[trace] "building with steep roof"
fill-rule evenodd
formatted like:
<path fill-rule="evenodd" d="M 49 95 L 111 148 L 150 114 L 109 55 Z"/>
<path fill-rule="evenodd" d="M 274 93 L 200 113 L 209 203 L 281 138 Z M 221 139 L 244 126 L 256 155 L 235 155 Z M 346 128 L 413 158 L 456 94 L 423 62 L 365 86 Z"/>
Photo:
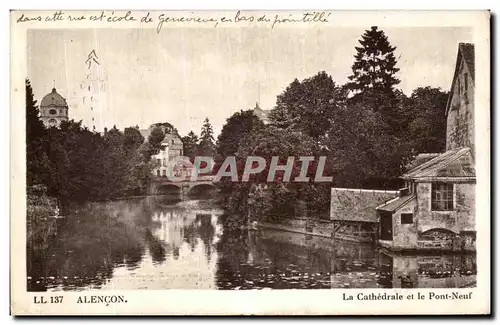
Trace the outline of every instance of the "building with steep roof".
<path fill-rule="evenodd" d="M 446 109 L 447 118 L 446 145 L 446 152 L 440 154 L 434 153 L 424 153 L 418 155 L 406 173 L 400 177 L 405 181 L 404 195 L 378 206 L 377 211 L 379 216 L 380 236 L 379 244 L 394 250 L 419 249 L 462 251 L 475 251 L 476 232 L 475 227 L 475 186 L 476 182 L 474 144 L 474 45 L 461 43 L 459 45 L 455 71 Z"/>
<path fill-rule="evenodd" d="M 398 191 L 372 190 L 340 188 L 331 188 L 331 195 L 330 218 L 333 224 L 333 231 L 335 238 L 364 242 L 373 242 L 377 237 L 379 219 L 375 208 L 379 205 L 394 198 L 398 197 Z"/>
<path fill-rule="evenodd" d="M 69 108 L 65 98 L 64 98 L 53 88 L 51 92 L 44 96 L 41 101 L 39 110 L 41 115 L 40 118 L 46 127 L 58 127 L 62 121 L 68 121 L 68 112 Z"/>
<path fill-rule="evenodd" d="M 155 165 L 155 167 L 152 172 L 155 177 L 167 177 L 169 170 L 169 163 L 173 160 L 183 156 L 184 152 L 183 147 L 183 142 L 176 129 L 165 123 L 156 123 L 151 125 L 148 129 L 144 129 L 138 130 L 147 142 L 149 136 L 154 128 L 161 128 L 165 135 L 160 146 L 160 150 L 157 154 L 152 156 L 152 160 Z M 183 169 L 182 173 L 190 176 L 190 169 L 192 166 L 188 159 L 184 159 L 178 168 Z"/>
<path fill-rule="evenodd" d="M 455 71 L 446 109 L 447 119 L 447 131 L 446 150 L 463 147 L 470 147 L 474 155 L 474 101 L 475 79 L 474 56 L 474 44 L 460 43 L 457 58 Z"/>

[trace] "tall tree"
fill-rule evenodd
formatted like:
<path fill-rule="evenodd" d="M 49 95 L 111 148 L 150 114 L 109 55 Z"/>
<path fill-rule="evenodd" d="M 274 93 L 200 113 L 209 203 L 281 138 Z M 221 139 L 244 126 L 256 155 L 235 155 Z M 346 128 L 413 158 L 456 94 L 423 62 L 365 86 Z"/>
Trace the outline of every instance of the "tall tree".
<path fill-rule="evenodd" d="M 197 152 L 197 155 L 202 156 L 213 156 L 215 152 L 215 146 L 214 142 L 213 129 L 211 124 L 208 118 L 207 117 L 204 121 L 201 131 L 200 143 L 199 144 Z"/>
<path fill-rule="evenodd" d="M 331 126 L 331 121 L 334 116 L 336 110 L 344 105 L 345 97 L 345 92 L 333 80 L 326 72 L 322 71 L 315 75 L 300 82 L 296 79 L 290 84 L 282 94 L 278 95 L 277 104 L 270 114 L 270 118 L 271 124 L 281 128 L 289 128 L 303 132 L 312 138 L 317 142 L 323 137 Z"/>
<path fill-rule="evenodd" d="M 346 187 L 353 187 L 384 188 L 390 185 L 401 174 L 399 149 L 400 145 L 398 138 L 386 132 L 387 127 L 379 112 L 364 109 L 359 103 L 355 106 L 350 106 L 339 112 L 325 142 L 330 154 L 328 159 L 332 165 L 335 186 Z M 368 183 L 370 179 L 375 181 Z"/>
<path fill-rule="evenodd" d="M 253 131 L 264 127 L 263 122 L 254 114 L 253 110 L 242 111 L 234 113 L 231 117 L 228 118 L 222 129 L 221 133 L 218 137 L 217 142 L 217 153 L 223 158 L 234 155 L 238 150 L 240 141 Z"/>
<path fill-rule="evenodd" d="M 161 143 L 165 137 L 165 134 L 160 126 L 155 126 L 148 137 L 147 142 L 141 146 L 140 150 L 143 156 L 145 162 L 149 162 L 152 156 L 158 154 L 160 150 Z"/>
<path fill-rule="evenodd" d="M 376 26 L 372 26 L 370 30 L 366 30 L 359 41 L 361 46 L 355 47 L 356 50 L 355 61 L 352 67 L 353 74 L 348 77 L 350 81 L 346 86 L 355 93 L 365 93 L 375 92 L 392 93 L 394 86 L 400 82 L 395 75 L 399 70 L 396 66 L 397 62 L 394 53 L 396 47 L 390 44 L 385 33 Z"/>
<path fill-rule="evenodd" d="M 27 140 L 41 139 L 46 134 L 46 130 L 44 125 L 39 116 L 39 112 L 37 102 L 34 98 L 33 90 L 29 79 L 25 79 L 26 101 L 26 134 Z"/>
<path fill-rule="evenodd" d="M 157 127 L 161 128 L 164 132 L 165 133 L 175 133 L 179 132 L 177 130 L 171 123 L 167 122 L 161 122 L 163 123 L 159 123 L 153 124 L 153 127 Z"/>
<path fill-rule="evenodd" d="M 39 116 L 39 112 L 37 102 L 34 98 L 33 90 L 30 82 L 27 78 L 25 81 L 26 101 L 26 154 L 27 182 L 28 186 L 43 183 L 48 174 L 49 162 L 46 153 L 46 144 L 45 137 L 47 132 L 45 127 Z"/>
<path fill-rule="evenodd" d="M 187 136 L 182 137 L 184 156 L 189 157 L 191 158 L 189 159 L 193 159 L 196 153 L 199 141 L 198 136 L 192 131 L 190 131 Z"/>
<path fill-rule="evenodd" d="M 399 121 L 399 106 L 394 88 L 401 81 L 396 77 L 396 73 L 400 70 L 396 67 L 397 62 L 394 52 L 397 48 L 391 45 L 385 33 L 376 26 L 372 26 L 370 30 L 366 30 L 359 41 L 361 46 L 355 47 L 356 51 L 354 64 L 352 66 L 352 75 L 348 77 L 350 81 L 346 84 L 346 88 L 351 91 L 352 99 L 355 103 L 362 103 L 362 107 L 369 108 L 375 112 L 380 112 L 390 128 L 396 128 Z"/>
<path fill-rule="evenodd" d="M 404 136 L 401 138 L 404 142 L 406 151 L 406 159 L 411 160 L 417 153 L 437 153 L 445 150 L 446 138 L 446 108 L 448 93 L 443 91 L 439 88 L 425 87 L 419 87 L 413 91 L 410 97 L 405 101 L 403 106 L 406 120 Z"/>
<path fill-rule="evenodd" d="M 136 127 L 131 127 L 125 128 L 124 133 L 124 145 L 127 150 L 137 150 L 144 141 L 144 137 L 142 135 L 139 131 L 139 126 L 134 126 Z"/>

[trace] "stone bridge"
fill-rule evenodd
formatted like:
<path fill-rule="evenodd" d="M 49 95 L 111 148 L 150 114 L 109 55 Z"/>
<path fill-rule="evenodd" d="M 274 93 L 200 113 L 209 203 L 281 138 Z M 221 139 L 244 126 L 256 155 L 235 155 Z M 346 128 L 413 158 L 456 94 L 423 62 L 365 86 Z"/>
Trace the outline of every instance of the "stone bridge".
<path fill-rule="evenodd" d="M 172 181 L 165 177 L 155 177 L 151 183 L 149 193 L 151 195 L 171 194 L 180 195 L 181 199 L 182 199 L 188 196 L 192 193 L 200 191 L 201 192 L 212 191 L 216 189 L 216 187 L 213 181 L 213 176 L 199 176 L 194 182 L 188 179 L 184 181 Z"/>

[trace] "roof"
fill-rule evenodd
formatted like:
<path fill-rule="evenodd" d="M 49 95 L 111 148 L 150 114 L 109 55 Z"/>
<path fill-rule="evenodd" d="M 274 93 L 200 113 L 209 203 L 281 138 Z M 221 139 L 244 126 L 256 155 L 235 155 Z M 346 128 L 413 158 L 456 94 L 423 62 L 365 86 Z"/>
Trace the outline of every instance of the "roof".
<path fill-rule="evenodd" d="M 401 208 L 416 198 L 416 196 L 414 195 L 406 195 L 408 196 L 399 197 L 388 201 L 377 207 L 378 208 L 375 209 L 384 211 L 393 212 Z"/>
<path fill-rule="evenodd" d="M 176 133 L 167 133 L 162 141 L 167 141 L 170 143 L 172 139 L 177 139 L 180 141 L 174 141 L 177 143 L 182 144 L 182 140 L 180 136 Z M 139 131 L 144 138 L 144 141 L 147 141 L 150 134 L 151 134 L 152 128 L 147 128 L 149 129 L 140 129 Z"/>
<path fill-rule="evenodd" d="M 55 88 L 53 88 L 52 91 L 43 97 L 40 104 L 40 107 L 68 107 L 66 100 L 58 93 L 57 92 Z"/>
<path fill-rule="evenodd" d="M 421 153 L 417 155 L 411 163 L 406 166 L 408 170 L 410 170 L 422 164 L 427 161 L 436 157 L 440 155 L 440 153 Z"/>
<path fill-rule="evenodd" d="M 461 49 L 461 52 L 464 59 L 470 72 L 471 76 L 472 79 L 475 80 L 475 59 L 474 44 L 468 43 L 460 43 L 459 45 L 459 49 Z"/>
<path fill-rule="evenodd" d="M 458 148 L 447 151 L 444 153 L 419 165 L 405 173 L 401 178 L 406 179 L 413 179 L 435 177 L 475 177 L 475 172 L 474 161 L 471 153 L 471 149 L 467 147 L 468 148 Z"/>
<path fill-rule="evenodd" d="M 398 196 L 398 191 L 363 190 L 358 189 L 332 188 L 331 191 L 331 202 L 330 219 L 333 220 L 359 221 L 364 222 L 378 222 L 378 218 L 376 212 L 376 207 Z"/>
<path fill-rule="evenodd" d="M 164 139 L 161 141 L 171 144 L 180 145 L 182 148 L 183 143 L 179 135 L 175 133 L 166 133 Z M 173 143 L 172 144 L 172 139 L 175 142 Z"/>
<path fill-rule="evenodd" d="M 471 77 L 474 82 L 475 78 L 475 59 L 474 44 L 468 43 L 459 43 L 458 51 L 454 74 L 449 96 L 448 95 L 448 99 L 446 109 L 446 114 L 448 113 L 451 102 L 453 91 L 457 77 L 460 71 L 459 71 L 461 60 L 463 59 L 468 68 Z"/>

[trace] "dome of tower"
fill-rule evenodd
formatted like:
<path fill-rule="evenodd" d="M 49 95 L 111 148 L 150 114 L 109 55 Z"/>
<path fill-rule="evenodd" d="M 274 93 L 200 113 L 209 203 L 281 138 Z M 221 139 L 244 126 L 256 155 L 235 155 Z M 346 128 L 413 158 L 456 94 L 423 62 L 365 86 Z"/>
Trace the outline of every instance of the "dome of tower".
<path fill-rule="evenodd" d="M 43 97 L 40 104 L 41 107 L 68 107 L 66 100 L 58 93 L 57 92 L 55 88 L 53 88 L 51 92 Z"/>

